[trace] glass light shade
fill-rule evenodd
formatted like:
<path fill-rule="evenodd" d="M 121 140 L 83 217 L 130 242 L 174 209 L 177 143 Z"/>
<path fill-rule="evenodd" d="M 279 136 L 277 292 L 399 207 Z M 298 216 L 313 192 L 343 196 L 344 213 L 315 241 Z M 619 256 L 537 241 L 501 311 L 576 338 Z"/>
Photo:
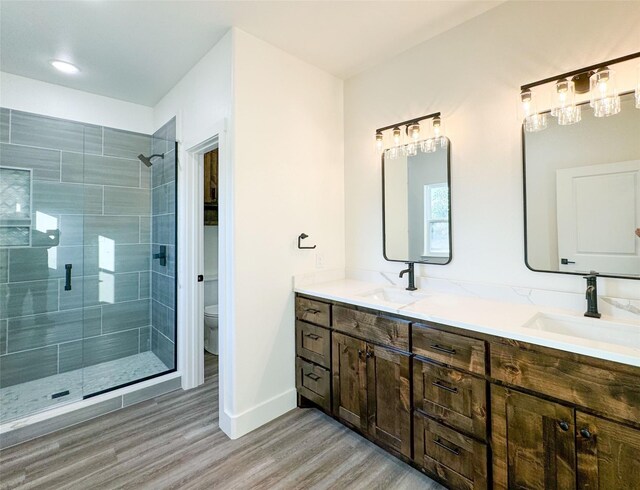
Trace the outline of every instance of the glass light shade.
<path fill-rule="evenodd" d="M 432 129 L 433 137 L 436 138 L 443 136 L 444 132 L 444 126 L 440 117 L 435 117 L 432 121 Z"/>
<path fill-rule="evenodd" d="M 420 127 L 419 123 L 413 123 L 407 126 L 407 132 L 411 139 L 415 142 L 419 141 L 420 135 Z"/>
<path fill-rule="evenodd" d="M 553 102 L 551 113 L 553 116 L 558 117 L 564 113 L 565 118 L 571 118 L 575 113 L 575 83 L 566 79 L 562 79 L 556 82 L 555 87 Z"/>
<path fill-rule="evenodd" d="M 384 146 L 384 138 L 382 133 L 380 132 L 376 132 L 376 149 L 379 153 L 383 150 Z"/>
<path fill-rule="evenodd" d="M 423 140 L 420 144 L 420 148 L 422 152 L 427 153 L 432 153 L 436 151 L 437 150 L 437 146 L 436 141 L 434 138 L 430 138 L 426 140 Z"/>
<path fill-rule="evenodd" d="M 546 129 L 548 125 L 547 120 L 546 114 L 539 114 L 535 113 L 531 115 L 524 118 L 524 128 L 526 132 L 535 132 L 540 131 Z"/>
<path fill-rule="evenodd" d="M 520 94 L 521 115 L 523 122 L 523 126 L 526 132 L 537 132 L 546 129 L 548 124 L 546 114 L 539 114 L 537 111 L 536 100 L 533 92 L 529 89 L 525 89 Z"/>
<path fill-rule="evenodd" d="M 608 68 L 602 68 L 595 72 L 590 78 L 590 104 L 594 111 L 595 117 L 607 117 L 619 113 L 621 108 L 620 103 L 620 97 L 618 96 L 614 72 Z"/>
<path fill-rule="evenodd" d="M 394 160 L 398 158 L 399 154 L 398 147 L 394 147 L 387 149 L 384 154 L 386 160 Z"/>
<path fill-rule="evenodd" d="M 418 146 L 416 142 L 412 142 L 404 146 L 406 157 L 407 156 L 414 156 L 417 154 L 417 150 Z"/>
<path fill-rule="evenodd" d="M 393 142 L 395 146 L 396 146 L 400 145 L 402 136 L 401 137 L 401 132 L 400 128 L 396 127 L 393 130 Z"/>
<path fill-rule="evenodd" d="M 530 89 L 525 89 L 520 94 L 520 103 L 522 116 L 521 119 L 524 119 L 536 113 L 535 102 L 533 94 Z"/>
<path fill-rule="evenodd" d="M 577 123 L 581 120 L 581 106 L 574 106 L 572 107 L 565 107 L 559 112 L 557 116 L 559 125 L 569 125 Z"/>

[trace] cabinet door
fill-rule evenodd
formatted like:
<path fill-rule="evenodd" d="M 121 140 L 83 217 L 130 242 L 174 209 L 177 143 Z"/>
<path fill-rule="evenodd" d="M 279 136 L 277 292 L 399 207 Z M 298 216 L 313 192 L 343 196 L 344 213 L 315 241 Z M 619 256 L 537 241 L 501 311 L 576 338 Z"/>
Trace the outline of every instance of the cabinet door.
<path fill-rule="evenodd" d="M 568 490 L 576 488 L 576 467 L 574 409 L 496 385 L 491 386 L 493 467 L 494 489 L 529 489 L 550 490 L 555 489 Z"/>
<path fill-rule="evenodd" d="M 367 420 L 366 413 L 367 409 L 366 364 L 366 342 L 337 333 L 333 333 L 332 338 L 332 364 L 333 398 L 333 413 L 344 421 L 361 430 L 366 432 Z"/>
<path fill-rule="evenodd" d="M 379 442 L 396 450 L 407 457 L 411 457 L 411 434 L 410 427 L 411 423 L 410 402 L 410 356 L 384 347 L 368 344 L 366 353 L 367 361 L 367 371 L 368 431 L 371 436 Z"/>
<path fill-rule="evenodd" d="M 640 430 L 629 427 L 593 416 L 578 412 L 576 413 L 578 486 L 579 489 L 600 490 L 614 489 L 621 490 L 640 489 Z"/>

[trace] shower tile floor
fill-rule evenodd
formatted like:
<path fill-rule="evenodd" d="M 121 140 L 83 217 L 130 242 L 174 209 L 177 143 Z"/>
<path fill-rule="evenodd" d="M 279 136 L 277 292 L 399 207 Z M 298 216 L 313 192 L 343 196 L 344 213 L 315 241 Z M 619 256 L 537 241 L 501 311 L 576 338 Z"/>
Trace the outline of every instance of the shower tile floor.
<path fill-rule="evenodd" d="M 0 389 L 0 423 L 6 422 L 24 417 L 57 406 L 80 400 L 86 395 L 95 393 L 112 387 L 119 386 L 149 376 L 164 372 L 168 370 L 167 366 L 150 350 L 139 354 L 36 380 L 15 385 Z M 51 395 L 65 390 L 69 390 L 69 394 L 52 400 Z"/>

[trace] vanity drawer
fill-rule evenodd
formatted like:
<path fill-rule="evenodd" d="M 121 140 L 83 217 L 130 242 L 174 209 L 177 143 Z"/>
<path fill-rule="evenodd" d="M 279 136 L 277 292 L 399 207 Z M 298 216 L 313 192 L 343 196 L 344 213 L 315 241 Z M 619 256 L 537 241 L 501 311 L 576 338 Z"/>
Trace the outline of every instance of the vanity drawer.
<path fill-rule="evenodd" d="M 436 475 L 447 484 L 448 488 L 465 489 L 487 489 L 487 446 L 455 431 L 417 412 L 414 415 L 414 461 L 429 473 Z"/>
<path fill-rule="evenodd" d="M 310 324 L 296 320 L 295 324 L 296 336 L 296 353 L 297 355 L 329 369 L 331 364 L 330 351 L 331 345 L 330 330 Z"/>
<path fill-rule="evenodd" d="M 580 406 L 594 410 L 604 415 L 637 423 L 640 419 L 640 369 L 633 367 L 546 348 L 526 348 L 493 341 L 490 348 L 490 365 L 492 378 Z"/>
<path fill-rule="evenodd" d="M 436 419 L 480 439 L 486 439 L 487 431 L 487 384 L 485 380 L 464 372 L 451 368 L 427 362 L 414 358 L 413 373 L 414 401 L 414 407 Z"/>
<path fill-rule="evenodd" d="M 475 373 L 485 375 L 485 342 L 480 340 L 435 329 L 426 325 L 416 323 L 412 324 L 412 351 L 421 356 L 455 367 Z"/>
<path fill-rule="evenodd" d="M 334 306 L 333 311 L 333 328 L 342 332 L 371 342 L 393 347 L 409 352 L 409 322 L 360 311 L 339 306 Z"/>
<path fill-rule="evenodd" d="M 316 365 L 297 356 L 296 361 L 296 387 L 299 394 L 312 401 L 326 410 L 330 410 L 330 373 L 328 370 Z"/>
<path fill-rule="evenodd" d="M 316 324 L 321 326 L 330 327 L 330 310 L 331 306 L 329 304 L 314 300 L 301 297 L 296 297 L 295 313 L 297 319 Z"/>

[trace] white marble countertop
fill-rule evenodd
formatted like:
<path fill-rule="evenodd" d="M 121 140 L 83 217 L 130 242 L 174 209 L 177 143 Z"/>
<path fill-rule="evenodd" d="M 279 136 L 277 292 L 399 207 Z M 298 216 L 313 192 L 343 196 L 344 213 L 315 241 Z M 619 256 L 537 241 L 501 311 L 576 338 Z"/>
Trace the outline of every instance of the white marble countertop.
<path fill-rule="evenodd" d="M 297 286 L 293 289 L 299 293 L 335 301 L 347 303 L 413 318 L 452 326 L 472 331 L 516 340 L 640 367 L 640 325 L 638 321 L 613 319 L 604 316 L 600 319 L 587 319 L 580 313 L 570 310 L 512 303 L 444 293 L 427 289 L 416 291 L 427 296 L 406 306 L 395 303 L 363 296 L 372 291 L 382 288 L 388 288 L 389 284 L 378 283 L 347 279 L 341 279 L 323 283 Z M 539 314 L 556 315 L 566 320 L 575 321 L 579 331 L 579 327 L 602 329 L 603 335 L 597 340 L 539 330 L 527 326 Z M 607 341 L 607 328 L 616 328 L 620 326 L 631 336 L 625 344 Z"/>

